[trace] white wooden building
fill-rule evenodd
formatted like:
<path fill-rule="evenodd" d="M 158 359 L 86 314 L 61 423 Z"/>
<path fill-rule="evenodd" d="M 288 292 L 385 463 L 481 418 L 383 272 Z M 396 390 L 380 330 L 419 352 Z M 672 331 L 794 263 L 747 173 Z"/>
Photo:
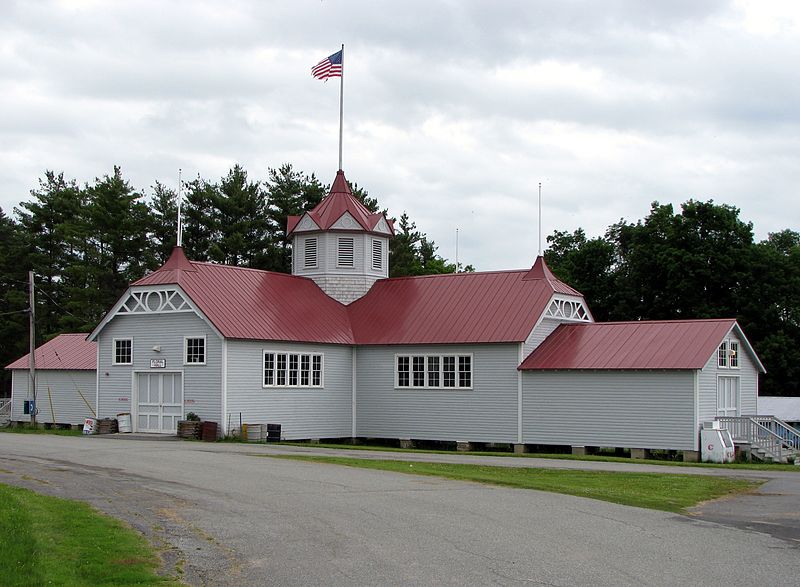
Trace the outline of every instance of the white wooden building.
<path fill-rule="evenodd" d="M 286 439 L 369 437 L 491 443 L 599 446 L 697 451 L 700 422 L 721 415 L 743 415 L 755 411 L 761 365 L 739 326 L 733 319 L 597 325 L 581 294 L 554 277 L 540 256 L 530 269 L 388 279 L 388 244 L 394 225 L 381 214 L 371 214 L 351 193 L 340 171 L 329 194 L 314 210 L 290 220 L 287 232 L 293 240 L 293 275 L 189 261 L 179 246 L 165 265 L 132 285 L 88 338 L 98 344 L 97 408 L 99 418 L 132 411 L 134 431 L 173 433 L 176 421 L 190 411 L 219 423 L 224 434 L 242 422 L 279 423 Z"/>

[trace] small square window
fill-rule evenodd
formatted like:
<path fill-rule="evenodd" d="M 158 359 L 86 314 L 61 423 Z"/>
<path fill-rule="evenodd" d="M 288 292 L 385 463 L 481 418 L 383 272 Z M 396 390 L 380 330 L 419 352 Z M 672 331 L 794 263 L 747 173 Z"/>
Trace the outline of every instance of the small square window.
<path fill-rule="evenodd" d="M 113 339 L 113 365 L 128 365 L 132 364 L 132 339 Z"/>
<path fill-rule="evenodd" d="M 205 337 L 196 337 L 192 338 L 188 337 L 185 340 L 185 364 L 206 364 L 206 358 Z"/>

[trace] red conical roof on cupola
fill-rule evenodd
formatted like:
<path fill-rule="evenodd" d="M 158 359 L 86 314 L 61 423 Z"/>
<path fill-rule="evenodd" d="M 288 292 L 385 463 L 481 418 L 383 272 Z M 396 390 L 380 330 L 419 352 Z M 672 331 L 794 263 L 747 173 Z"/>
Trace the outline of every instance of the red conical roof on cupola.
<path fill-rule="evenodd" d="M 321 230 L 328 230 L 335 225 L 344 214 L 348 213 L 357 223 L 363 229 L 368 232 L 375 232 L 376 227 L 382 218 L 386 220 L 387 226 L 393 235 L 393 224 L 386 219 L 382 213 L 371 213 L 352 193 L 343 171 L 339 170 L 328 195 L 313 209 L 306 213 Z M 287 235 L 291 235 L 299 223 L 303 216 L 289 216 L 287 226 Z"/>

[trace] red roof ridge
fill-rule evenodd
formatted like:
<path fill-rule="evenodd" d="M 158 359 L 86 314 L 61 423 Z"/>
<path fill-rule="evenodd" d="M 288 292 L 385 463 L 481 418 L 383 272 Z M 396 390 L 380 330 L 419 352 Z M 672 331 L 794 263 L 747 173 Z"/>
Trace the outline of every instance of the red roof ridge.
<path fill-rule="evenodd" d="M 698 322 L 737 322 L 735 318 L 681 318 L 677 319 L 638 320 L 594 322 L 589 324 L 570 324 L 570 326 L 587 325 L 597 326 L 608 325 L 635 324 L 655 324 L 668 323 L 673 324 L 677 323 Z"/>
<path fill-rule="evenodd" d="M 477 275 L 502 274 L 517 273 L 524 273 L 528 271 L 527 269 L 514 269 L 512 270 L 501 270 L 479 271 L 464 271 L 456 273 L 445 273 L 409 276 L 403 276 L 384 278 L 378 281 L 395 281 L 417 279 L 449 277 Z"/>

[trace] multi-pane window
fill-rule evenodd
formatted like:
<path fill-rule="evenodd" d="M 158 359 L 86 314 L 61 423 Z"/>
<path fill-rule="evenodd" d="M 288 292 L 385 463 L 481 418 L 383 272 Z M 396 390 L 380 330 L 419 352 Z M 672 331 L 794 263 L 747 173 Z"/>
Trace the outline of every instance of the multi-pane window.
<path fill-rule="evenodd" d="M 132 364 L 132 353 L 133 355 L 132 339 L 113 339 L 113 364 L 118 365 L 128 365 Z"/>
<path fill-rule="evenodd" d="M 457 388 L 468 389 L 472 387 L 472 355 L 396 355 L 396 385 L 400 388 Z"/>
<path fill-rule="evenodd" d="M 354 237 L 338 237 L 338 248 L 337 265 L 340 267 L 354 267 Z"/>
<path fill-rule="evenodd" d="M 304 245 L 304 268 L 317 268 L 317 238 L 306 238 Z"/>
<path fill-rule="evenodd" d="M 730 368 L 739 368 L 738 356 L 739 344 L 735 341 L 729 341 L 729 364 Z"/>
<path fill-rule="evenodd" d="M 726 340 L 719 346 L 717 355 L 718 359 L 718 366 L 722 368 L 739 368 L 739 342 L 734 340 Z"/>
<path fill-rule="evenodd" d="M 372 270 L 381 270 L 383 266 L 383 242 L 378 239 L 372 239 Z"/>
<path fill-rule="evenodd" d="M 185 364 L 205 364 L 206 360 L 206 350 L 205 345 L 206 341 L 205 337 L 194 337 L 196 338 L 187 337 L 185 340 Z"/>
<path fill-rule="evenodd" d="M 268 387 L 322 387 L 322 370 L 323 362 L 321 354 L 307 353 L 296 353 L 265 351 L 263 364 L 264 370 L 263 386 Z"/>

